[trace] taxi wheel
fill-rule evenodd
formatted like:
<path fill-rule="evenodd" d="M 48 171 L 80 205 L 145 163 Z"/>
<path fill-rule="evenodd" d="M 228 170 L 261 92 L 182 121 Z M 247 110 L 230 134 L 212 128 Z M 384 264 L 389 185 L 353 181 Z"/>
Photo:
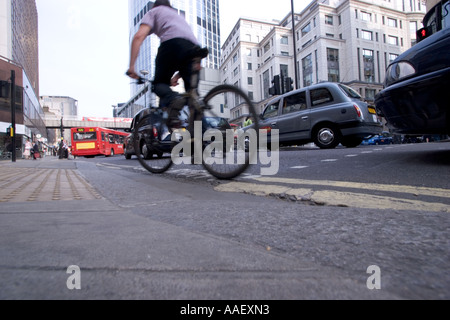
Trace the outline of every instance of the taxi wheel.
<path fill-rule="evenodd" d="M 340 133 L 338 129 L 332 124 L 324 124 L 314 130 L 314 137 L 313 135 L 314 142 L 319 148 L 324 149 L 332 149 L 336 148 L 339 144 L 341 139 L 340 138 Z"/>

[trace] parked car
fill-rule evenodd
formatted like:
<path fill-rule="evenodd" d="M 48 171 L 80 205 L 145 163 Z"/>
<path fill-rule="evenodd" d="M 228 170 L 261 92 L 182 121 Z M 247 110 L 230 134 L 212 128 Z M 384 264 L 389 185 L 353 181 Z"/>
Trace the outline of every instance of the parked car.
<path fill-rule="evenodd" d="M 395 133 L 411 135 L 440 134 L 450 134 L 450 93 L 449 89 L 450 81 L 450 1 L 435 1 L 436 5 L 428 11 L 423 20 L 424 28 L 418 31 L 418 39 L 426 37 L 401 55 L 390 64 L 386 72 L 385 87 L 376 97 L 375 103 L 380 115 L 386 118 L 388 127 Z M 428 1 L 427 6 L 432 2 Z"/>
<path fill-rule="evenodd" d="M 362 144 L 365 145 L 389 145 L 394 143 L 394 142 L 393 138 L 389 132 L 384 132 L 380 135 L 376 135 L 370 138 L 366 139 L 363 140 Z"/>
<path fill-rule="evenodd" d="M 134 127 L 142 118 L 147 117 L 148 121 L 148 128 L 143 131 L 140 144 L 142 153 L 145 159 L 150 159 L 155 155 L 159 157 L 162 156 L 161 151 L 170 152 L 173 145 L 171 140 L 172 136 L 166 131 L 168 130 L 161 129 L 162 120 L 161 113 L 157 110 L 150 111 L 150 109 L 144 109 L 137 114 L 133 119 L 131 126 L 127 131 L 131 132 L 130 136 L 125 139 L 124 152 L 126 159 L 131 159 L 133 155 L 136 155 L 134 148 Z M 218 117 L 211 117 L 213 116 L 203 118 L 202 123 L 202 133 L 204 133 L 210 129 L 217 129 L 221 131 L 224 137 L 224 142 L 226 138 L 226 130 L 231 129 L 231 126 L 226 118 Z M 161 144 L 157 151 L 152 150 L 150 147 L 155 138 L 159 139 L 163 138 Z M 181 112 L 180 120 L 185 120 L 188 118 L 182 116 L 184 112 Z M 204 142 L 204 147 L 206 146 L 207 142 Z"/>
<path fill-rule="evenodd" d="M 337 147 L 340 143 L 347 147 L 355 147 L 361 144 L 365 137 L 382 133 L 382 126 L 377 117 L 375 108 L 364 102 L 359 94 L 348 86 L 338 83 L 325 82 L 290 92 L 272 99 L 267 105 L 264 111 L 260 116 L 260 128 L 268 130 L 279 129 L 280 146 L 299 145 L 313 142 L 322 149 L 329 149 Z"/>

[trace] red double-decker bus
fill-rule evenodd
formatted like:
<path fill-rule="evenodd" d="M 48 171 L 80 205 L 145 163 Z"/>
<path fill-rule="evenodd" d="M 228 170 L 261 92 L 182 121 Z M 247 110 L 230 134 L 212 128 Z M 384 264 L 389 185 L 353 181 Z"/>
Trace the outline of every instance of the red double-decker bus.
<path fill-rule="evenodd" d="M 71 129 L 72 147 L 72 156 L 94 157 L 100 155 L 109 156 L 113 156 L 117 154 L 124 154 L 124 140 L 130 134 L 124 132 L 98 127 L 80 127 Z"/>

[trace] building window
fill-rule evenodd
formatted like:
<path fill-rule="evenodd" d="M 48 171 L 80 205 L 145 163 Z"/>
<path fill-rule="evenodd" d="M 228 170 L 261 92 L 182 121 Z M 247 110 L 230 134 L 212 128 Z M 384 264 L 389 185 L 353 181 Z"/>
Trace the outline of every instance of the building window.
<path fill-rule="evenodd" d="M 398 54 L 395 54 L 389 53 L 389 59 L 388 64 L 392 63 L 398 56 Z"/>
<path fill-rule="evenodd" d="M 375 79 L 375 74 L 374 55 L 374 51 L 372 50 L 363 49 L 363 54 L 364 74 L 364 81 L 366 82 L 373 83 Z"/>
<path fill-rule="evenodd" d="M 288 37 L 286 36 L 282 36 L 281 39 L 281 44 L 284 45 L 288 45 Z"/>
<path fill-rule="evenodd" d="M 328 81 L 333 82 L 338 82 L 340 81 L 339 70 L 339 50 L 337 49 L 327 48 L 327 53 L 328 73 Z"/>
<path fill-rule="evenodd" d="M 269 70 L 268 70 L 263 73 L 263 91 L 264 99 L 267 99 L 269 96 L 270 81 L 270 77 Z"/>
<path fill-rule="evenodd" d="M 281 55 L 284 56 L 289 56 L 289 52 L 283 51 L 281 51 Z"/>
<path fill-rule="evenodd" d="M 325 24 L 332 25 L 333 25 L 333 16 L 327 15 L 325 17 Z"/>
<path fill-rule="evenodd" d="M 248 85 L 253 85 L 253 78 L 252 77 L 248 77 Z"/>
<path fill-rule="evenodd" d="M 361 18 L 364 22 L 365 21 L 371 22 L 372 20 L 372 14 L 370 13 L 365 12 L 361 11 Z"/>
<path fill-rule="evenodd" d="M 397 27 L 397 20 L 392 18 L 388 18 L 387 20 L 388 24 L 388 26 L 393 27 Z"/>
<path fill-rule="evenodd" d="M 234 63 L 238 60 L 238 56 L 236 53 L 233 57 L 233 63 Z"/>
<path fill-rule="evenodd" d="M 288 65 L 281 64 L 280 67 L 280 74 L 281 76 L 286 78 L 287 76 L 288 78 Z"/>
<path fill-rule="evenodd" d="M 312 56 L 310 53 L 309 55 L 302 59 L 303 82 L 303 86 L 306 87 L 312 84 L 313 82 L 313 67 Z"/>
<path fill-rule="evenodd" d="M 252 70 L 252 63 L 248 63 L 247 71 L 248 70 Z"/>
<path fill-rule="evenodd" d="M 411 46 L 415 45 L 417 43 L 416 34 L 417 29 L 418 31 L 418 26 L 417 21 L 411 21 L 410 24 L 410 28 L 411 42 Z"/>
<path fill-rule="evenodd" d="M 375 100 L 376 90 L 374 89 L 365 89 L 365 98 L 368 100 L 373 101 Z"/>
<path fill-rule="evenodd" d="M 249 91 L 248 94 L 248 98 L 252 101 L 254 101 L 254 93 L 251 91 Z"/>
<path fill-rule="evenodd" d="M 234 100 L 235 105 L 234 105 L 235 107 L 240 105 L 240 95 L 236 95 L 235 98 L 235 102 Z M 236 87 L 239 87 L 239 82 L 237 82 L 233 85 Z"/>
<path fill-rule="evenodd" d="M 302 37 L 304 36 L 311 31 L 311 24 L 309 23 L 301 29 L 301 33 Z"/>
<path fill-rule="evenodd" d="M 310 40 L 309 40 L 301 46 L 303 47 L 301 48 L 304 48 L 311 44 L 312 42 L 311 38 Z"/>
<path fill-rule="evenodd" d="M 370 31 L 365 30 L 361 30 L 361 38 L 367 40 L 373 40 L 373 33 Z"/>
<path fill-rule="evenodd" d="M 270 42 L 268 42 L 264 47 L 264 53 L 267 53 L 270 49 Z"/>
<path fill-rule="evenodd" d="M 388 43 L 392 45 L 397 45 L 397 47 L 399 43 L 398 38 L 399 37 L 393 36 L 388 36 Z"/>

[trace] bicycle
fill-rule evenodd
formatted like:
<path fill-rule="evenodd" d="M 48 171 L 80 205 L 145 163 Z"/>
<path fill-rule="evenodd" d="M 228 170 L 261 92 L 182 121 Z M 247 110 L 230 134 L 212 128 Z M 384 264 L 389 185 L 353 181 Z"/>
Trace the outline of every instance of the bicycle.
<path fill-rule="evenodd" d="M 8 160 L 12 159 L 12 152 L 8 151 L 0 150 L 0 160 Z"/>
<path fill-rule="evenodd" d="M 237 137 L 230 127 L 204 131 L 203 123 L 207 117 L 220 117 L 215 110 L 222 108 L 227 108 L 230 102 L 239 106 L 240 110 L 248 110 L 248 116 L 253 118 L 252 129 L 258 131 L 259 126 L 258 117 L 253 104 L 246 94 L 240 89 L 234 86 L 224 84 L 216 86 L 201 99 L 198 93 L 198 80 L 201 60 L 207 56 L 207 48 L 197 50 L 190 58 L 194 71 L 191 78 L 192 89 L 180 95 L 185 101 L 185 107 L 176 114 L 182 125 L 175 126 L 166 109 L 149 107 L 141 111 L 132 126 L 133 141 L 135 153 L 141 165 L 151 173 L 160 174 L 166 172 L 175 162 L 189 164 L 201 164 L 210 174 L 219 179 L 231 179 L 243 173 L 248 167 L 255 154 L 248 149 L 245 135 L 241 131 Z M 137 82 L 143 85 L 146 81 L 153 85 L 152 81 L 141 78 Z"/>

